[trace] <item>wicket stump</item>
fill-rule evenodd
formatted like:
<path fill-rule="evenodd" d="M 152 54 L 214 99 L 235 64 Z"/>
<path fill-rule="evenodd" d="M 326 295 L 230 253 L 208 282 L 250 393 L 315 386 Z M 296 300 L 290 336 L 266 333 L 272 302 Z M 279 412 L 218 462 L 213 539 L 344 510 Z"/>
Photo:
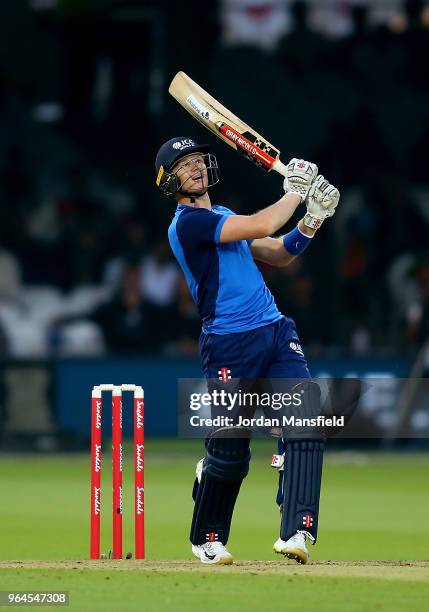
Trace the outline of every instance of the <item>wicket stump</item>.
<path fill-rule="evenodd" d="M 130 384 L 119 385 L 103 384 L 94 387 L 92 391 L 91 438 L 91 510 L 90 533 L 90 559 L 100 559 L 101 494 L 102 440 L 102 392 L 112 392 L 112 469 L 113 499 L 112 512 L 113 534 L 113 559 L 122 559 L 123 478 L 122 415 L 122 392 L 133 392 L 134 452 L 135 540 L 135 559 L 145 559 L 144 502 L 144 393 L 142 387 Z"/>

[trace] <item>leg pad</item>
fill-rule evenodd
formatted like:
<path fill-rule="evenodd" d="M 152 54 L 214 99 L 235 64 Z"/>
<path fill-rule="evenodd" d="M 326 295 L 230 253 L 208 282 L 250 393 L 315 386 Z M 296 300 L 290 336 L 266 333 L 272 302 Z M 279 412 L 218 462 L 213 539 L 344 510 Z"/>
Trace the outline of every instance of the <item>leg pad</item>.
<path fill-rule="evenodd" d="M 226 545 L 229 536 L 231 521 L 236 500 L 243 480 L 248 472 L 251 453 L 249 445 L 251 440 L 247 438 L 234 439 L 230 438 L 220 438 L 212 437 L 206 443 L 207 455 L 204 462 L 201 480 L 196 489 L 194 484 L 195 503 L 190 536 L 191 543 L 197 545 L 210 540 L 217 540 Z"/>
<path fill-rule="evenodd" d="M 304 531 L 308 533 L 313 543 L 316 541 L 317 535 L 319 507 L 324 446 L 324 440 L 297 440 L 286 442 L 286 449 L 283 498 L 282 505 L 282 520 L 280 536 L 283 540 L 287 540 L 298 531 Z"/>

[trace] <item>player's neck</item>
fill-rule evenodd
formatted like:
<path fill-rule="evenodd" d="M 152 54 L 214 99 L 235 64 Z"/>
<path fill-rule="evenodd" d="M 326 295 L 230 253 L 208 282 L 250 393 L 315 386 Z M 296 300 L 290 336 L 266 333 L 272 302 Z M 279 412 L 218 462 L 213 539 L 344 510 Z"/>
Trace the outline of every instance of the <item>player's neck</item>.
<path fill-rule="evenodd" d="M 207 192 L 201 196 L 197 196 L 191 197 L 187 196 L 179 197 L 177 203 L 181 205 L 185 205 L 197 208 L 205 208 L 211 210 L 212 206 L 211 203 L 210 198 Z"/>

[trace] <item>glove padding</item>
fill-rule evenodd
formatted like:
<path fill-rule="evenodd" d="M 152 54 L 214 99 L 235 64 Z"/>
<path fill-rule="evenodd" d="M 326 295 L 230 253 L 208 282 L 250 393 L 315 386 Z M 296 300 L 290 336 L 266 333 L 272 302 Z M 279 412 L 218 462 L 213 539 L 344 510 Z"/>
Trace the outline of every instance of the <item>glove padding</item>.
<path fill-rule="evenodd" d="M 339 202 L 340 196 L 338 189 L 331 184 L 321 175 L 319 175 L 309 190 L 306 200 L 307 212 L 304 217 L 304 224 L 313 229 L 318 229 L 326 218 L 332 217 L 335 213 L 336 208 Z"/>
<path fill-rule="evenodd" d="M 310 188 L 318 173 L 318 168 L 316 164 L 300 159 L 292 158 L 287 166 L 287 174 L 283 185 L 285 193 L 295 193 L 301 197 L 301 201 L 305 200 L 309 192 Z"/>

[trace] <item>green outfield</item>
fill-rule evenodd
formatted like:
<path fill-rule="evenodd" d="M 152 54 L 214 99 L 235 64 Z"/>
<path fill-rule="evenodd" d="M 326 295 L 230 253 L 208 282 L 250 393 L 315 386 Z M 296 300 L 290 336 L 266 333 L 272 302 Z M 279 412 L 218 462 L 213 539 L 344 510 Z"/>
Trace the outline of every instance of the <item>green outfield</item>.
<path fill-rule="evenodd" d="M 429 560 L 428 488 L 429 454 L 360 454 L 328 453 L 325 462 L 318 543 L 312 550 L 312 564 L 304 567 L 274 556 L 271 547 L 278 534 L 279 514 L 274 502 L 277 475 L 269 466 L 273 445 L 266 441 L 254 441 L 251 472 L 245 482 L 237 504 L 229 546 L 238 563 L 230 568 L 203 567 L 191 559 L 188 533 L 192 504 L 190 493 L 195 463 L 201 454 L 201 443 L 193 441 L 146 441 L 146 514 L 147 562 L 128 561 L 87 563 L 89 538 L 89 455 L 25 456 L 0 456 L 0 482 L 3 502 L 0 507 L 0 589 L 69 589 L 72 609 L 191 610 L 198 608 L 212 610 L 227 606 L 229 610 L 294 609 L 309 610 L 401 610 L 426 607 L 429 594 Z M 108 553 L 111 541 L 110 455 L 104 454 L 102 550 Z M 127 451 L 125 469 L 124 552 L 133 550 L 132 532 L 131 455 Z"/>

